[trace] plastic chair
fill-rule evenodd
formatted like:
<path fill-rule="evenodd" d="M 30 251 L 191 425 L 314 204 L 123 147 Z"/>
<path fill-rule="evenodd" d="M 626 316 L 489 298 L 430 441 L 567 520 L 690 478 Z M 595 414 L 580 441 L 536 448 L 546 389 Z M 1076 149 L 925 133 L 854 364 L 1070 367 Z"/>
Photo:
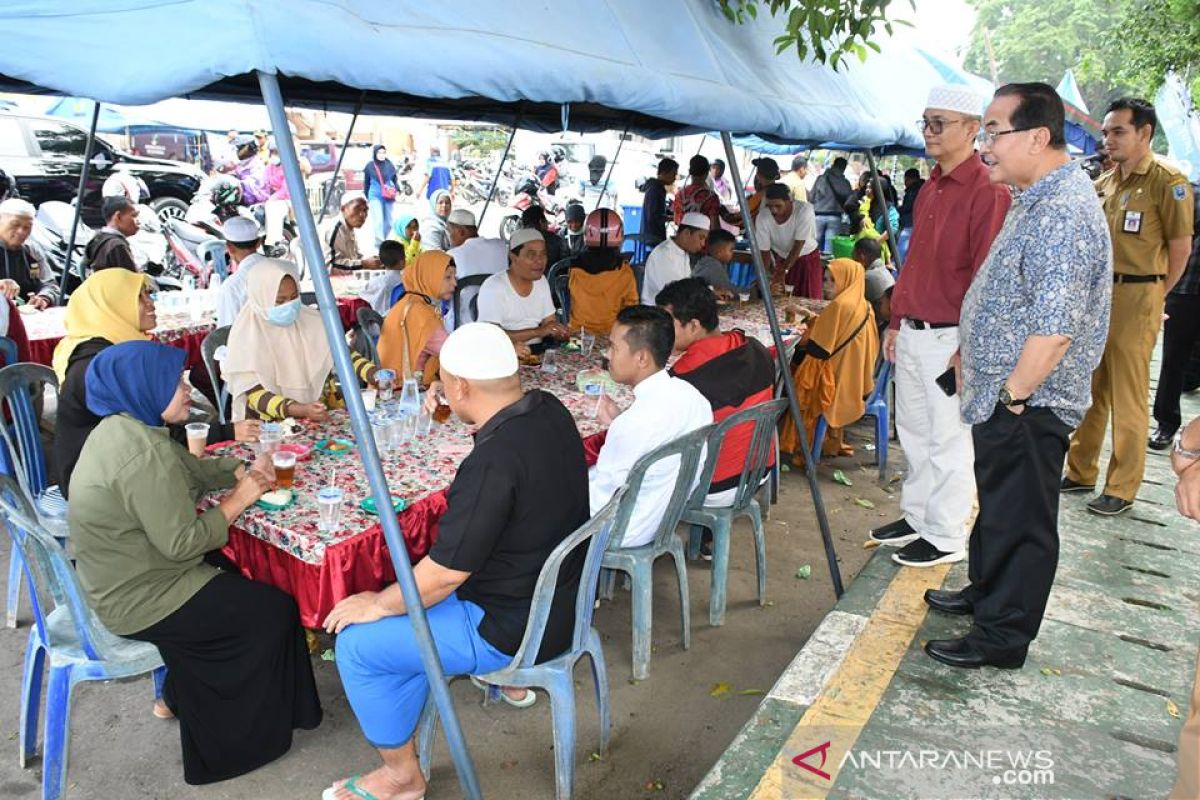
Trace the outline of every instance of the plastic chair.
<path fill-rule="evenodd" d="M 556 262 L 546 271 L 545 276 L 550 287 L 556 306 L 559 310 L 560 321 L 565 325 L 569 325 L 570 315 L 569 271 L 572 263 L 575 259 L 571 257 L 567 257 Z"/>
<path fill-rule="evenodd" d="M 67 539 L 67 504 L 58 486 L 49 484 L 39 427 L 38 412 L 34 397 L 40 398 L 46 384 L 58 388 L 57 378 L 52 370 L 39 364 L 20 363 L 0 368 L 0 413 L 7 406 L 12 422 L 12 426 L 0 424 L 0 430 L 10 475 L 14 476 L 35 512 L 37 519 L 62 541 Z M 17 627 L 21 578 L 21 558 L 15 548 L 10 555 L 6 602 L 6 625 L 10 628 Z"/>
<path fill-rule="evenodd" d="M 755 547 L 758 599 L 760 606 L 766 603 L 766 559 L 765 534 L 761 507 L 755 496 L 768 476 L 772 454 L 778 458 L 775 436 L 779 419 L 787 407 L 787 400 L 781 398 L 756 405 L 731 415 L 714 427 L 707 441 L 708 458 L 700 482 L 680 520 L 691 525 L 688 553 L 690 558 L 697 558 L 700 552 L 702 529 L 711 530 L 713 537 L 713 552 L 709 613 L 711 626 L 720 626 L 724 622 L 730 539 L 732 523 L 737 517 L 746 516 L 751 520 Z M 705 501 L 723 442 L 730 429 L 744 425 L 752 425 L 753 429 L 733 502 L 727 507 L 708 506 Z"/>
<path fill-rule="evenodd" d="M 405 288 L 402 283 L 392 289 L 389 298 L 388 307 L 389 309 L 396 304 L 401 297 L 403 297 L 406 292 Z"/>
<path fill-rule="evenodd" d="M 888 390 L 891 379 L 893 366 L 891 362 L 884 360 L 877 373 L 875 386 L 865 403 L 864 416 L 873 416 L 876 422 L 875 429 L 875 443 L 880 479 L 886 478 L 886 474 L 890 428 L 889 417 Z M 817 419 L 812 445 L 814 464 L 818 463 L 827 428 L 827 423 L 823 415 Z"/>
<path fill-rule="evenodd" d="M 477 318 L 477 309 L 478 287 L 492 275 L 484 274 L 477 274 L 463 277 L 457 280 L 457 285 L 453 296 L 452 307 L 454 311 L 454 324 L 456 328 L 464 324 L 464 319 L 461 313 L 462 295 L 466 289 L 474 288 L 475 290 L 469 298 L 469 306 L 472 313 L 472 319 Z"/>
<path fill-rule="evenodd" d="M 19 733 L 19 761 L 24 768 L 37 751 L 37 730 L 44 667 L 49 663 L 43 755 L 42 800 L 57 800 L 65 795 L 70 739 L 70 705 L 74 687 L 81 682 L 125 679 L 153 672 L 155 699 L 160 697 L 166 671 L 159 651 L 151 644 L 125 639 L 108 631 L 87 604 L 81 586 L 66 553 L 53 536 L 40 525 L 17 483 L 7 476 L 0 476 L 0 510 L 13 547 L 23 557 L 34 616 L 24 658 Z"/>
<path fill-rule="evenodd" d="M 357 320 L 359 328 L 363 335 L 362 345 L 365 351 L 364 355 L 374 363 L 379 364 L 378 344 L 384 319 L 380 314 L 369 307 L 360 307 L 356 313 Z"/>
<path fill-rule="evenodd" d="M 491 685 L 487 696 L 492 697 L 503 686 L 542 688 L 549 694 L 552 714 L 556 777 L 556 799 L 570 799 L 573 789 L 575 740 L 575 706 L 573 673 L 577 663 L 586 655 L 591 661 L 600 722 L 600 754 L 607 752 L 611 722 L 607 676 L 600 635 L 592 625 L 601 560 L 614 530 L 628 518 L 628 504 L 621 503 L 627 495 L 623 486 L 594 517 L 560 543 L 545 561 L 536 584 L 527 627 L 521 644 L 510 665 L 478 677 Z M 571 645 L 565 653 L 539 664 L 535 660 L 540 649 L 561 567 L 565 559 L 585 543 L 587 547 L 575 605 L 575 626 Z M 422 770 L 428 778 L 432 757 L 433 737 L 438 719 L 437 707 L 431 696 L 426 702 L 418 727 L 418 751 Z"/>
<path fill-rule="evenodd" d="M 217 239 L 210 239 L 199 244 L 196 249 L 201 261 L 211 265 L 211 274 L 217 274 L 223 282 L 229 276 L 228 261 L 225 241 Z"/>
<path fill-rule="evenodd" d="M 641 680 L 647 678 L 651 649 L 653 564 L 661 555 L 670 555 L 674 561 L 679 587 L 683 646 L 685 650 L 690 648 L 690 615 L 687 576 L 683 544 L 675 531 L 697 480 L 706 440 L 713 426 L 707 425 L 674 440 L 641 457 L 633 466 L 625 483 L 630 506 L 636 503 L 647 470 L 660 461 L 677 458 L 679 465 L 676 480 L 655 535 L 649 543 L 632 547 L 622 546 L 628 525 L 623 525 L 611 539 L 608 551 L 604 554 L 602 565 L 608 571 L 602 584 L 602 597 L 611 600 L 616 569 L 629 575 L 632 582 L 632 668 L 634 679 Z"/>
<path fill-rule="evenodd" d="M 217 408 L 219 422 L 224 425 L 228 422 L 226 410 L 228 395 L 224 382 L 220 378 L 219 366 L 215 357 L 218 349 L 227 345 L 228 336 L 231 326 L 223 326 L 210 331 L 201 342 L 201 355 L 211 384 L 218 399 Z"/>
<path fill-rule="evenodd" d="M 4 366 L 11 365 L 19 363 L 19 356 L 16 343 L 11 339 L 7 337 L 0 337 L 0 353 L 4 358 Z"/>

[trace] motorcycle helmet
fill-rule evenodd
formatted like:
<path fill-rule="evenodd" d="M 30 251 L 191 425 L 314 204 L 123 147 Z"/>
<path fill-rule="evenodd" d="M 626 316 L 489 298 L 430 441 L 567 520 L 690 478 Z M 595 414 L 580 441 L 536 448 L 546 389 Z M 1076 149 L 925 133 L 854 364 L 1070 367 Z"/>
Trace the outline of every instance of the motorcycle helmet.
<path fill-rule="evenodd" d="M 18 190 L 15 182 L 4 170 L 0 169 L 0 201 L 12 198 L 19 198 L 20 194 Z"/>
<path fill-rule="evenodd" d="M 228 178 L 215 180 L 211 188 L 209 199 L 213 205 L 219 208 L 225 206 L 235 206 L 241 203 L 242 196 L 240 183 L 234 179 Z"/>
<path fill-rule="evenodd" d="M 619 216 L 615 211 L 605 208 L 599 208 L 587 215 L 584 226 L 584 245 L 589 248 L 618 249 L 623 245 L 623 225 Z"/>
<path fill-rule="evenodd" d="M 253 135 L 244 134 L 235 138 L 232 143 L 239 161 L 245 160 L 256 156 L 260 147 Z"/>

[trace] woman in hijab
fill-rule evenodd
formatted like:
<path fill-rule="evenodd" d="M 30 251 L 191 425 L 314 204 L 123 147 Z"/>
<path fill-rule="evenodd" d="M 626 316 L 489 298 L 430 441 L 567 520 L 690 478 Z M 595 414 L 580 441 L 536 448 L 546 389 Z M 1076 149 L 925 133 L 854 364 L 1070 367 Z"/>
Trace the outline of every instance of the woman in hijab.
<path fill-rule="evenodd" d="M 444 189 L 438 189 L 431 195 L 429 200 L 433 214 L 421 223 L 422 244 L 425 249 L 447 251 L 452 248 L 447 231 L 446 224 L 452 209 L 452 200 L 449 192 Z"/>
<path fill-rule="evenodd" d="M 404 245 L 405 263 L 412 263 L 422 250 L 422 237 L 417 219 L 412 214 L 406 214 L 398 218 L 393 226 L 392 238 Z"/>
<path fill-rule="evenodd" d="M 327 416 L 326 398 L 333 399 L 329 384 L 333 360 L 318 309 L 301 305 L 295 264 L 277 259 L 263 259 L 256 262 L 247 281 L 248 300 L 231 327 L 228 340 L 228 353 L 222 365 L 232 403 L 234 422 L 255 417 L 266 420 L 280 420 L 288 417 L 321 420 Z M 361 383 L 374 383 L 376 368 L 367 358 L 352 352 L 353 367 Z"/>
<path fill-rule="evenodd" d="M 608 334 L 621 308 L 640 303 L 636 278 L 630 266 L 621 252 L 623 241 L 623 226 L 619 215 L 611 209 L 601 208 L 588 213 L 583 229 L 585 250 L 572 264 L 568 273 L 568 289 L 570 297 L 570 317 L 569 326 L 573 332 L 585 328 L 595 333 Z"/>
<path fill-rule="evenodd" d="M 68 518 L 79 577 L 96 615 L 116 634 L 156 645 L 168 669 L 162 699 L 155 707 L 155 716 L 179 718 L 185 782 L 200 785 L 236 777 L 273 761 L 290 749 L 293 729 L 312 729 L 320 723 L 322 712 L 295 601 L 284 592 L 210 565 L 205 558 L 227 544 L 229 526 L 271 486 L 270 467 L 264 456 L 248 470 L 238 458 L 198 459 L 169 438 L 164 425 L 188 420 L 190 388 L 181 378 L 186 354 L 180 349 L 147 341 L 129 341 L 106 348 L 92 359 L 85 374 L 89 410 L 102 419 L 86 442 L 75 469 Z M 232 488 L 215 506 L 197 515 L 197 503 L 206 492 Z"/>
<path fill-rule="evenodd" d="M 387 151 L 385 145 L 378 145 L 374 147 L 371 161 L 364 167 L 363 178 L 363 188 L 367 198 L 374 229 L 376 248 L 387 237 L 391 230 L 391 220 L 392 208 L 399 189 L 398 176 L 395 165 L 387 158 Z"/>
<path fill-rule="evenodd" d="M 441 301 L 452 299 L 456 288 L 455 265 L 448 253 L 427 249 L 405 268 L 403 279 L 406 292 L 389 311 L 383 323 L 378 348 L 381 365 L 405 377 L 421 371 L 423 385 L 427 386 L 438 377 L 438 358 L 442 345 L 448 336 L 441 313 Z"/>
<path fill-rule="evenodd" d="M 832 301 L 813 321 L 806 336 L 801 341 L 800 361 L 793 371 L 794 385 L 810 443 L 813 439 L 817 418 L 823 415 L 829 428 L 822 453 L 832 455 L 850 455 L 854 450 L 844 443 L 841 429 L 863 417 L 866 398 L 873 389 L 873 373 L 878 351 L 878 334 L 871 305 L 865 298 L 864 268 L 852 259 L 840 258 L 830 262 L 825 274 L 824 289 L 826 298 Z M 803 463 L 804 455 L 797 432 L 790 418 L 785 418 L 781 431 L 781 450 L 793 453 L 795 463 Z"/>

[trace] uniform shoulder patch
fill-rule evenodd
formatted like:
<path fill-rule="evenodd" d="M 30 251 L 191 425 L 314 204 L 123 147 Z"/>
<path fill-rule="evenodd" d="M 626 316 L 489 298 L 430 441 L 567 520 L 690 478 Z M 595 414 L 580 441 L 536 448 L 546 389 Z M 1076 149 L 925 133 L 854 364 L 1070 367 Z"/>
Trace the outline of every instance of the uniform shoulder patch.
<path fill-rule="evenodd" d="M 1186 184 L 1178 184 L 1173 187 L 1173 195 L 1175 200 L 1182 201 L 1186 199 L 1187 193 L 1187 188 Z"/>

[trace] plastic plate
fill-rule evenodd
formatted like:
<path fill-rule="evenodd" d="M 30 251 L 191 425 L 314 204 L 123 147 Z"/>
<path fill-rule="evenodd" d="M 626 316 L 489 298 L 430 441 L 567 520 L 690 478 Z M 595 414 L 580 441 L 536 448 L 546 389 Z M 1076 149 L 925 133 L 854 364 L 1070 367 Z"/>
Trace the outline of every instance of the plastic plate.
<path fill-rule="evenodd" d="M 355 443 L 351 440 L 339 438 L 333 439 L 322 439 L 316 443 L 316 449 L 321 452 L 329 455 L 342 456 L 346 455 L 354 451 L 356 447 Z"/>
<path fill-rule="evenodd" d="M 377 515 L 376 501 L 373 495 L 369 495 L 361 501 L 360 508 L 368 514 Z M 397 513 L 403 510 L 407 507 L 407 501 L 403 498 L 392 495 L 393 508 Z"/>

